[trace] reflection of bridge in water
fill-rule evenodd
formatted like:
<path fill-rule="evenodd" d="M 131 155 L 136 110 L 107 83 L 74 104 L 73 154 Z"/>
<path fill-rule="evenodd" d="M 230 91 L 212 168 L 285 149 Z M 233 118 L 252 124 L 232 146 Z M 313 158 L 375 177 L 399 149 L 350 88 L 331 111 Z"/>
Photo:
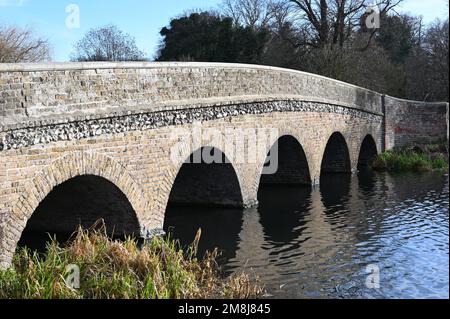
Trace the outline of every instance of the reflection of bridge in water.
<path fill-rule="evenodd" d="M 433 234 L 449 223 L 442 211 L 448 211 L 448 200 L 439 206 L 440 195 L 449 179 L 438 174 L 406 175 L 400 178 L 382 174 L 373 175 L 366 172 L 347 178 L 328 176 L 324 178 L 328 186 L 317 189 L 290 187 L 262 187 L 259 207 L 246 210 L 240 220 L 232 227 L 223 226 L 229 230 L 240 229 L 238 233 L 229 234 L 226 242 L 209 242 L 209 248 L 217 246 L 226 248 L 226 270 L 254 273 L 266 284 L 269 291 L 279 297 L 315 297 L 346 296 L 352 298 L 360 296 L 383 297 L 411 296 L 414 286 L 429 285 L 442 276 L 442 271 L 434 277 L 433 272 L 422 274 L 424 269 L 435 269 L 438 265 L 445 270 L 448 266 L 436 264 L 442 254 L 436 246 L 445 235 Z M 367 264 L 375 264 L 382 268 L 384 291 L 371 291 L 365 287 L 366 269 Z M 419 274 L 423 276 L 407 287 L 400 288 L 399 281 L 405 280 L 408 274 L 412 276 Z M 204 215 L 203 232 L 208 233 L 210 225 L 222 221 Z M 422 256 L 431 253 L 436 255 L 427 262 Z M 175 219 L 175 227 L 180 227 L 183 221 Z M 196 232 L 192 228 L 190 237 Z"/>

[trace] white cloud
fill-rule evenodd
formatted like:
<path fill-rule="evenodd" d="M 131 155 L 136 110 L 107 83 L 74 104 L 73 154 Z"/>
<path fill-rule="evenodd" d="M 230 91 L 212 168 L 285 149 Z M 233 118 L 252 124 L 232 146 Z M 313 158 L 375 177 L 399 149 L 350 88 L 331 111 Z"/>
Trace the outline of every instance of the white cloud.
<path fill-rule="evenodd" d="M 0 0 L 0 7 L 4 7 L 23 6 L 25 4 L 25 0 Z"/>

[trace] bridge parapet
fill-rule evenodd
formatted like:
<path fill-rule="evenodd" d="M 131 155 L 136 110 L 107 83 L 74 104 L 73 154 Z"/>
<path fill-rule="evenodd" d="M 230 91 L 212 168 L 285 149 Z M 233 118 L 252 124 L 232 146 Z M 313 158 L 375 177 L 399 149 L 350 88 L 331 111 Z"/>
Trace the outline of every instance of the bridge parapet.
<path fill-rule="evenodd" d="M 395 147 L 401 147 L 413 143 L 431 143 L 448 138 L 449 120 L 448 121 L 449 104 L 444 102 L 440 102 L 432 103 L 406 100 L 385 96 L 385 137 L 386 149 L 391 149 Z"/>
<path fill-rule="evenodd" d="M 2 119 L 0 131 L 4 131 L 45 124 L 52 124 L 83 119 L 87 117 L 97 117 L 144 112 L 157 112 L 177 109 L 196 108 L 213 105 L 236 104 L 259 101 L 292 100 L 319 102 L 351 108 L 375 114 L 382 114 L 381 95 L 365 89 L 327 78 L 302 72 L 263 66 L 214 63 L 54 63 L 50 64 L 8 64 L 0 65 L 0 115 Z"/>

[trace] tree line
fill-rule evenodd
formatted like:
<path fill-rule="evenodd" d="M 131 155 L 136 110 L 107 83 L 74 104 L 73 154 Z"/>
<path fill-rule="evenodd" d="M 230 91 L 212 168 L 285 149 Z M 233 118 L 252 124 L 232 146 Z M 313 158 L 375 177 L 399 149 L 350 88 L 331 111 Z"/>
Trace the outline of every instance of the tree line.
<path fill-rule="evenodd" d="M 370 0 L 224 0 L 217 10 L 188 12 L 172 19 L 169 25 L 160 29 L 161 43 L 154 59 L 148 59 L 137 46 L 134 38 L 111 25 L 91 30 L 74 46 L 72 61 L 139 61 L 148 60 L 246 63 L 277 66 L 319 74 L 347 82 L 398 97 L 424 101 L 448 101 L 449 48 L 448 19 L 425 25 L 421 17 L 399 14 L 395 10 L 402 0 L 379 0 L 375 8 Z M 36 61 L 49 59 L 48 43 L 32 36 L 31 31 L 0 28 L 0 62 Z"/>

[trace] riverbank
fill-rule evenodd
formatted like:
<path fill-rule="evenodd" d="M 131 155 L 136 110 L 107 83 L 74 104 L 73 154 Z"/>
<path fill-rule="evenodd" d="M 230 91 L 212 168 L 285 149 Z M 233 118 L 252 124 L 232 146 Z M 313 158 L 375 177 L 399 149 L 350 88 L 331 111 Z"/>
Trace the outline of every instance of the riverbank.
<path fill-rule="evenodd" d="M 418 145 L 406 147 L 399 149 L 387 151 L 380 154 L 376 157 L 371 168 L 377 171 L 402 172 L 410 171 L 415 172 L 424 172 L 436 170 L 439 171 L 448 171 L 449 166 L 448 155 L 448 151 L 445 145 L 441 143 L 436 144 Z"/>
<path fill-rule="evenodd" d="M 14 258 L 13 267 L 9 270 L 0 272 L 0 299 L 187 299 L 220 298 L 245 299 L 259 297 L 264 291 L 257 281 L 244 274 L 232 276 L 226 279 L 222 279 L 216 262 L 217 252 L 209 253 L 201 261 L 195 257 L 199 236 L 187 252 L 182 251 L 174 240 L 156 238 L 140 247 L 137 241 L 130 239 L 123 242 L 110 240 L 102 231 L 91 231 L 79 230 L 67 246 L 62 246 L 54 241 L 48 245 L 48 252 L 43 256 L 25 249 L 19 249 Z M 70 288 L 77 284 L 73 265 L 79 268 L 79 288 Z"/>

